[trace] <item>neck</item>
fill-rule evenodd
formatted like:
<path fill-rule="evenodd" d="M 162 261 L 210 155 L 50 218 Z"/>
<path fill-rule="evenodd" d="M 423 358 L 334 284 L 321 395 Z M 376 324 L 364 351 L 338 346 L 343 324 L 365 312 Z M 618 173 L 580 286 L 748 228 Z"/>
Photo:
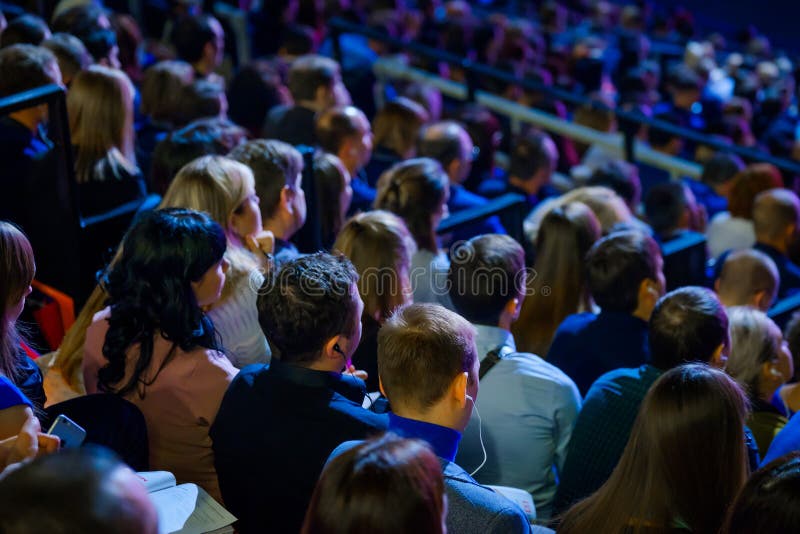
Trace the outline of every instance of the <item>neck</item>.
<path fill-rule="evenodd" d="M 401 417 L 449 428 L 458 432 L 463 432 L 464 426 L 458 424 L 457 420 L 450 411 L 444 408 L 441 402 L 424 411 L 404 406 L 393 406 L 394 413 Z"/>
<path fill-rule="evenodd" d="M 26 109 L 19 111 L 10 113 L 9 117 L 29 129 L 32 133 L 36 133 L 38 128 L 39 122 L 38 117 L 34 116 L 30 109 Z"/>
<path fill-rule="evenodd" d="M 652 308 L 647 308 L 638 307 L 632 314 L 633 316 L 643 320 L 643 321 L 648 322 L 652 313 Z"/>
<path fill-rule="evenodd" d="M 757 238 L 757 242 L 761 244 L 769 246 L 777 250 L 782 254 L 787 255 L 788 248 L 784 240 L 780 239 L 776 239 L 766 238 L 761 236 Z"/>
<path fill-rule="evenodd" d="M 284 223 L 276 218 L 263 222 L 263 229 L 272 232 L 276 239 L 281 239 L 287 241 L 290 239 L 293 234 L 287 224 Z"/>
<path fill-rule="evenodd" d="M 338 364 L 334 362 L 327 361 L 327 358 L 320 358 L 307 365 L 296 365 L 299 367 L 304 367 L 311 370 L 328 372 L 341 373 L 343 369 L 342 368 L 342 363 L 340 360 Z"/>
<path fill-rule="evenodd" d="M 213 69 L 206 60 L 201 60 L 193 64 L 193 69 L 204 77 L 205 77 L 212 73 Z"/>
<path fill-rule="evenodd" d="M 513 175 L 509 177 L 508 183 L 513 186 L 518 188 L 524 191 L 529 195 L 533 195 L 537 193 L 539 188 L 536 180 L 534 179 L 525 180 Z"/>
<path fill-rule="evenodd" d="M 497 327 L 506 331 L 510 331 L 512 325 L 514 321 L 512 317 L 508 313 L 503 313 L 499 319 Z"/>
<path fill-rule="evenodd" d="M 309 109 L 315 112 L 321 112 L 324 108 L 316 102 L 312 100 L 300 100 L 296 102 L 296 105 Z"/>

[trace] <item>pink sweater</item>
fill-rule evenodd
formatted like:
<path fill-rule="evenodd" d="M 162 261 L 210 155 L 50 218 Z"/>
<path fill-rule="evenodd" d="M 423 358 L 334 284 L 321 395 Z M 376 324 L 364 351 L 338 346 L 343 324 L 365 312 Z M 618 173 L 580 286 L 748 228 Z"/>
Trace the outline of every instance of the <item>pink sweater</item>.
<path fill-rule="evenodd" d="M 221 502 L 209 432 L 228 386 L 238 372 L 223 353 L 198 347 L 190 352 L 185 352 L 176 347 L 172 358 L 155 378 L 156 373 L 170 352 L 173 344 L 160 336 L 155 339 L 153 357 L 149 368 L 143 372 L 138 390 L 130 392 L 124 396 L 141 410 L 147 422 L 149 443 L 150 470 L 171 470 L 179 483 L 192 482 L 204 488 L 210 495 Z M 87 394 L 97 393 L 97 372 L 108 363 L 101 351 L 108 328 L 110 309 L 106 308 L 94 316 L 92 324 L 87 331 L 83 364 L 83 372 Z M 127 383 L 133 373 L 138 347 L 133 345 L 127 354 L 126 373 L 120 384 Z"/>

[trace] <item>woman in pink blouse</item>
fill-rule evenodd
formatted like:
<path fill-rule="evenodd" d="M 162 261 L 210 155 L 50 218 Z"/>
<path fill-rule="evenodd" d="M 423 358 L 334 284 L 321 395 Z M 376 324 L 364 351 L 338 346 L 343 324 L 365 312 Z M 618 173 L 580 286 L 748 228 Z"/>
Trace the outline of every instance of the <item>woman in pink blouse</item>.
<path fill-rule="evenodd" d="M 208 431 L 214 420 L 226 389 L 237 371 L 221 351 L 213 325 L 202 310 L 220 298 L 228 265 L 224 257 L 226 238 L 222 228 L 205 214 L 185 209 L 166 209 L 145 214 L 124 237 L 121 257 L 105 276 L 104 285 L 109 296 L 108 307 L 97 314 L 87 332 L 83 370 L 87 393 L 110 392 L 120 395 L 137 405 L 147 421 L 151 469 L 172 471 L 179 482 L 195 482 L 219 500 L 220 495 Z"/>

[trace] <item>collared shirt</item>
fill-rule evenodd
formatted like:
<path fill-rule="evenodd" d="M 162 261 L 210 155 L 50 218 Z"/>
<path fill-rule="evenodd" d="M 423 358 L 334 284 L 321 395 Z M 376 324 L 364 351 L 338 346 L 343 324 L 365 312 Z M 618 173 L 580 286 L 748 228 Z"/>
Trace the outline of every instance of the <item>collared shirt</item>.
<path fill-rule="evenodd" d="M 775 263 L 779 272 L 780 278 L 780 283 L 777 298 L 782 299 L 792 295 L 800 290 L 800 267 L 791 261 L 790 258 L 773 247 L 762 243 L 756 243 L 753 248 L 769 256 Z"/>
<path fill-rule="evenodd" d="M 647 362 L 649 358 L 649 350 L 647 342 L 647 322 L 629 313 L 611 312 L 602 312 L 597 315 L 590 313 L 581 313 L 568 316 L 557 329 L 546 360 L 559 368 L 575 381 L 582 395 L 586 394 L 594 381 L 603 374 L 616 369 L 628 367 L 637 367 Z"/>
<path fill-rule="evenodd" d="M 437 456 L 450 462 L 454 462 L 461 437 L 461 433 L 453 429 L 446 427 L 426 422 L 406 418 L 390 413 L 389 416 L 389 426 L 388 430 L 397 434 L 402 437 L 422 439 L 430 444 L 434 452 Z"/>
<path fill-rule="evenodd" d="M 551 514 L 557 478 L 565 462 L 567 449 L 581 404 L 581 397 L 573 381 L 559 369 L 533 354 L 517 352 L 512 334 L 506 330 L 491 326 L 475 325 L 477 332 L 476 342 L 479 358 L 483 358 L 488 351 L 501 348 L 501 360 L 481 379 L 476 408 L 465 431 L 456 461 L 469 472 L 475 470 L 483 461 L 481 438 L 486 449 L 487 461 L 474 476 L 480 483 L 516 487 L 531 493 L 539 518 L 548 519 Z"/>
<path fill-rule="evenodd" d="M 276 237 L 275 238 L 274 255 L 276 267 L 284 263 L 298 258 L 300 254 L 296 246 L 292 243 L 286 240 Z"/>

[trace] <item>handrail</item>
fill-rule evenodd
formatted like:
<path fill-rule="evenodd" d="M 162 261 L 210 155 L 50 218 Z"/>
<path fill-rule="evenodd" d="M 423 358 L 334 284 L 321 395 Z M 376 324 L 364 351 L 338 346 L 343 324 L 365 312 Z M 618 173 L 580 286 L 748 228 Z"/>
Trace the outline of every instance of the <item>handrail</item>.
<path fill-rule="evenodd" d="M 649 118 L 637 113 L 607 106 L 599 101 L 556 88 L 528 79 L 520 79 L 512 73 L 472 61 L 467 58 L 425 45 L 396 38 L 376 30 L 356 24 L 337 17 L 330 20 L 328 24 L 331 31 L 334 54 L 337 60 L 341 62 L 342 58 L 339 36 L 344 33 L 358 34 L 390 45 L 399 49 L 462 68 L 466 74 L 466 100 L 475 101 L 478 91 L 478 81 L 482 78 L 489 78 L 516 85 L 528 90 L 537 91 L 553 98 L 580 106 L 586 106 L 614 113 L 619 120 L 660 130 L 696 143 L 706 145 L 713 149 L 736 154 L 746 159 L 769 163 L 791 173 L 800 174 L 800 163 L 784 158 L 778 158 L 760 151 L 731 144 L 708 135 L 661 120 Z M 626 131 L 625 135 L 631 140 L 634 133 Z M 635 154 L 628 154 L 630 160 Z"/>

